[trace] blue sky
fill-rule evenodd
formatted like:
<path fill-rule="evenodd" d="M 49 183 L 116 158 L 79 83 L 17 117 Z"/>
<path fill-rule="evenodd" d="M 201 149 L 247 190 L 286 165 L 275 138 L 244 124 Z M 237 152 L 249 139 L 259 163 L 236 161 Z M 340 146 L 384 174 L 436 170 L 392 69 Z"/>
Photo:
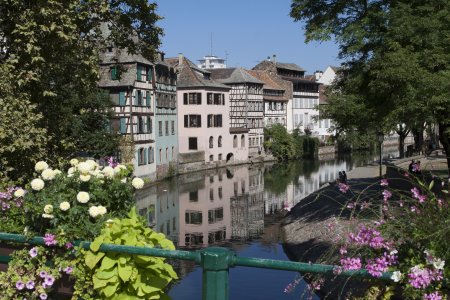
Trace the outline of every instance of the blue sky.
<path fill-rule="evenodd" d="M 277 61 L 295 63 L 306 70 L 307 74 L 311 74 L 316 70 L 324 70 L 329 65 L 339 65 L 337 58 L 338 48 L 333 42 L 313 43 L 305 44 L 302 25 L 289 17 L 291 0 L 162 0 L 156 0 L 158 5 L 158 14 L 166 18 L 157 24 L 165 30 L 165 35 L 162 39 L 161 50 L 165 52 L 167 57 L 172 57 L 182 53 L 194 62 L 206 55 L 211 53 L 211 32 L 212 34 L 212 54 L 228 59 L 227 63 L 228 67 L 238 67 L 251 68 L 259 62 L 274 54 L 277 56 Z"/>

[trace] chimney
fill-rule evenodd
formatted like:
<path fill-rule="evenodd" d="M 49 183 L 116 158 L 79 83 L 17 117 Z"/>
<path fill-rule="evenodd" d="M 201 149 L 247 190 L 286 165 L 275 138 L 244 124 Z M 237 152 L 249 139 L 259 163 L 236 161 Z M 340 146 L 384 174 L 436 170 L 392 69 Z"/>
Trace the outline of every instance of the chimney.
<path fill-rule="evenodd" d="M 180 53 L 178 55 L 178 65 L 182 65 L 183 63 L 183 55 L 184 54 Z"/>
<path fill-rule="evenodd" d="M 275 63 L 276 63 L 276 56 L 274 53 L 272 56 L 272 62 Z"/>
<path fill-rule="evenodd" d="M 322 77 L 323 73 L 322 71 L 318 70 L 317 69 L 314 73 L 315 77 L 316 82 L 317 81 Z"/>
<path fill-rule="evenodd" d="M 159 61 L 164 61 L 164 57 L 165 53 L 161 51 L 158 51 L 157 53 L 157 57 Z"/>

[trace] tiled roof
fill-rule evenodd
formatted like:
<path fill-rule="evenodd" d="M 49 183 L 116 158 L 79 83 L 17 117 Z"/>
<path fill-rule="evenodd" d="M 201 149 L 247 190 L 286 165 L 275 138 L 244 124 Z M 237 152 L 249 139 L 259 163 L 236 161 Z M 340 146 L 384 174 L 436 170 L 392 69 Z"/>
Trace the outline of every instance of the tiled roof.
<path fill-rule="evenodd" d="M 305 70 L 297 65 L 293 63 L 284 63 L 276 62 L 276 67 L 278 68 L 290 70 L 296 71 L 300 71 L 304 72 Z"/>
<path fill-rule="evenodd" d="M 212 77 L 221 82 L 226 84 L 237 83 L 245 83 L 264 84 L 262 81 L 250 75 L 248 71 L 242 68 L 234 68 L 230 75 L 229 70 L 225 69 L 210 69 Z M 215 71 L 217 70 L 228 70 L 226 71 Z"/>
<path fill-rule="evenodd" d="M 100 65 L 112 64 L 121 63 L 139 63 L 147 65 L 152 65 L 152 62 L 142 56 L 143 55 L 137 54 L 131 54 L 129 53 L 125 50 L 121 50 L 116 48 L 112 48 L 112 52 L 101 52 L 99 56 L 100 58 Z"/>
<path fill-rule="evenodd" d="M 166 59 L 166 62 L 173 67 L 177 69 L 178 73 L 177 80 L 177 88 L 191 88 L 195 87 L 206 88 L 214 88 L 229 89 L 231 88 L 214 80 L 206 79 L 210 77 L 210 72 L 199 68 L 191 61 L 185 57 L 182 57 L 182 63 L 183 64 L 179 65 L 179 58 L 170 58 Z"/>

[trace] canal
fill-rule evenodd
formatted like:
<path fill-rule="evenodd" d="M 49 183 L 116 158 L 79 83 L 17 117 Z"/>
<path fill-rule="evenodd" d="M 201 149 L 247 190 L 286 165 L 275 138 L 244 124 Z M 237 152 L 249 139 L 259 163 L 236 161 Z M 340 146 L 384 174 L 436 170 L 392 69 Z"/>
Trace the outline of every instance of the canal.
<path fill-rule="evenodd" d="M 163 233 L 174 242 L 177 249 L 195 250 L 211 246 L 228 247 L 241 256 L 288 260 L 281 247 L 280 223 L 285 207 L 291 207 L 325 184 L 336 179 L 339 171 L 352 169 L 373 161 L 377 154 L 348 156 L 322 161 L 303 160 L 284 164 L 260 164 L 233 166 L 181 175 L 138 192 L 136 196 L 139 213 L 146 218 L 148 225 L 157 231 Z M 319 299 L 308 291 L 297 273 L 293 272 L 238 267 L 230 270 L 230 299 Z M 175 300 L 201 299 L 202 269 L 191 262 L 175 261 L 175 267 L 180 279 L 170 288 L 169 295 Z M 285 289 L 291 282 L 296 286 L 290 293 L 286 293 Z"/>

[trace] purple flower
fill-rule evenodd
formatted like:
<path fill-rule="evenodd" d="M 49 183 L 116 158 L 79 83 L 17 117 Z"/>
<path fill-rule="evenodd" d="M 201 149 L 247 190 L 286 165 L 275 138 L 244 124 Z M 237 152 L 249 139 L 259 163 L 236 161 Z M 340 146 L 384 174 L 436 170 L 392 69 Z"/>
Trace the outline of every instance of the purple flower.
<path fill-rule="evenodd" d="M 47 294 L 45 293 L 41 293 L 39 296 L 41 300 L 43 300 L 47 299 Z"/>
<path fill-rule="evenodd" d="M 30 280 L 26 283 L 26 288 L 30 290 L 34 288 L 35 286 L 35 285 L 34 281 Z"/>
<path fill-rule="evenodd" d="M 344 183 L 339 183 L 338 185 L 339 189 L 342 193 L 346 193 L 349 190 L 350 186 Z"/>
<path fill-rule="evenodd" d="M 23 290 L 25 286 L 25 284 L 20 280 L 16 282 L 16 286 L 17 290 Z"/>
<path fill-rule="evenodd" d="M 348 257 L 350 258 L 342 258 L 340 261 L 340 263 L 343 269 L 346 270 L 357 270 L 361 268 L 361 259 L 359 258 L 352 258 Z"/>
<path fill-rule="evenodd" d="M 384 202 L 387 202 L 388 199 L 392 197 L 392 193 L 388 190 L 384 190 L 382 193 L 382 194 L 384 198 Z"/>
<path fill-rule="evenodd" d="M 44 278 L 48 276 L 48 273 L 45 271 L 40 271 L 39 276 L 42 278 Z"/>
<path fill-rule="evenodd" d="M 387 179 L 381 179 L 380 184 L 382 186 L 388 186 L 388 184 L 389 184 Z"/>
<path fill-rule="evenodd" d="M 38 251 L 37 247 L 32 247 L 34 248 L 30 249 L 29 253 L 32 258 L 36 257 L 38 255 Z"/>
<path fill-rule="evenodd" d="M 412 171 L 415 172 L 419 172 L 421 171 L 420 164 L 413 164 L 412 167 Z"/>
<path fill-rule="evenodd" d="M 56 237 L 56 236 L 52 234 L 46 233 L 43 239 L 44 239 L 45 245 L 50 246 L 55 245 L 57 244 Z"/>
<path fill-rule="evenodd" d="M 52 275 L 48 275 L 48 276 L 44 278 L 44 283 L 49 286 L 52 286 L 55 280 L 55 279 Z"/>
<path fill-rule="evenodd" d="M 428 294 L 424 294 L 423 299 L 426 300 L 442 300 L 442 296 L 436 291 L 436 292 Z"/>
<path fill-rule="evenodd" d="M 66 249 L 70 249 L 73 248 L 73 244 L 71 242 L 67 242 L 65 245 Z"/>
<path fill-rule="evenodd" d="M 71 267 L 67 267 L 62 270 L 67 274 L 71 274 L 73 270 L 73 268 Z"/>

